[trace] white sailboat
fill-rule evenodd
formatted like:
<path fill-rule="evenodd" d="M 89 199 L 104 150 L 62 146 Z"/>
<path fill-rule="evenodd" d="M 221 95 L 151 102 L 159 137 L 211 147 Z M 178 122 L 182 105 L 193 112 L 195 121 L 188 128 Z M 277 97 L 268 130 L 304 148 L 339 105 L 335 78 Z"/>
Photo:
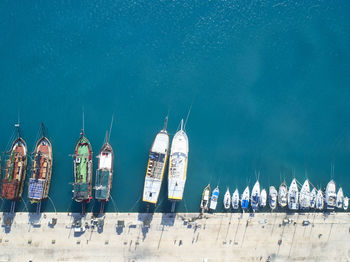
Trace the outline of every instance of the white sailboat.
<path fill-rule="evenodd" d="M 251 205 L 254 212 L 258 210 L 259 206 L 260 196 L 260 184 L 257 180 L 252 190 L 251 197 Z"/>
<path fill-rule="evenodd" d="M 217 210 L 216 209 L 219 195 L 219 187 L 217 186 L 213 191 L 211 196 L 210 201 L 209 209 L 213 211 Z"/>
<path fill-rule="evenodd" d="M 276 209 L 277 205 L 277 199 L 278 195 L 277 191 L 274 186 L 270 186 L 269 191 L 269 205 L 272 210 Z"/>
<path fill-rule="evenodd" d="M 288 191 L 288 197 L 287 195 L 288 203 L 288 208 L 291 210 L 298 210 L 299 208 L 299 200 L 298 202 L 299 196 L 299 192 L 297 184 L 296 179 L 294 178 L 291 183 L 290 187 Z"/>
<path fill-rule="evenodd" d="M 337 194 L 336 203 L 336 207 L 340 209 L 343 208 L 344 196 L 342 188 L 340 187 Z"/>
<path fill-rule="evenodd" d="M 309 181 L 310 180 L 306 179 L 300 191 L 299 202 L 300 209 L 305 210 L 309 209 L 310 207 L 310 186 Z"/>
<path fill-rule="evenodd" d="M 182 200 L 186 181 L 187 168 L 189 147 L 188 138 L 183 128 L 183 120 L 181 120 L 181 128 L 175 135 L 172 141 L 170 157 L 169 165 L 168 180 L 168 199 L 172 201 L 178 201 Z"/>
<path fill-rule="evenodd" d="M 264 207 L 266 206 L 267 198 L 267 193 L 265 189 L 262 189 L 260 197 L 260 199 L 259 203 L 260 207 Z"/>
<path fill-rule="evenodd" d="M 285 182 L 284 182 L 280 185 L 278 193 L 278 202 L 279 204 L 282 208 L 287 206 L 287 196 L 288 190 L 287 186 Z"/>
<path fill-rule="evenodd" d="M 158 200 L 164 173 L 168 156 L 169 146 L 169 141 L 170 139 L 166 129 L 168 117 L 167 119 L 166 117 L 163 129 L 159 132 L 157 134 L 154 140 L 150 150 L 148 162 L 145 179 L 144 185 L 143 196 L 143 201 L 149 203 L 156 204 Z"/>
<path fill-rule="evenodd" d="M 326 207 L 327 209 L 332 210 L 335 208 L 336 204 L 336 186 L 334 181 L 332 179 L 327 185 L 325 193 L 325 197 Z"/>
<path fill-rule="evenodd" d="M 249 187 L 249 186 L 247 186 L 244 191 L 241 197 L 241 206 L 243 210 L 243 211 L 247 209 L 249 205 L 250 194 Z"/>
<path fill-rule="evenodd" d="M 349 203 L 349 199 L 350 198 L 346 197 L 344 199 L 343 205 L 343 209 L 346 210 L 348 209 Z"/>
<path fill-rule="evenodd" d="M 227 211 L 230 207 L 231 201 L 231 197 L 230 192 L 228 187 L 227 190 L 224 196 L 223 205 L 224 203 L 224 207 Z"/>
<path fill-rule="evenodd" d="M 316 199 L 317 193 L 316 188 L 313 188 L 310 194 L 310 208 L 315 208 L 316 203 Z"/>
<path fill-rule="evenodd" d="M 236 188 L 233 194 L 232 195 L 232 208 L 234 209 L 238 209 L 239 207 L 239 192 L 237 188 Z"/>
<path fill-rule="evenodd" d="M 320 188 L 317 192 L 316 199 L 316 206 L 315 204 L 316 209 L 321 210 L 325 209 L 324 208 L 324 200 L 323 193 L 321 189 Z"/>

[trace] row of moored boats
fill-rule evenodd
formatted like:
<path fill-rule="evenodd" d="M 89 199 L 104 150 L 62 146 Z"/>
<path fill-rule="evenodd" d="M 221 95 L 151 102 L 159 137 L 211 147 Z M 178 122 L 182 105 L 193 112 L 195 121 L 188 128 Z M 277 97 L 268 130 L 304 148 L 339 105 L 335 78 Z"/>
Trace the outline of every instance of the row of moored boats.
<path fill-rule="evenodd" d="M 10 149 L 7 153 L 4 175 L 1 182 L 1 198 L 13 201 L 18 201 L 22 198 L 22 194 L 27 171 L 27 165 L 28 159 L 31 160 L 30 176 L 28 186 L 28 197 L 31 203 L 39 203 L 48 198 L 52 173 L 53 159 L 53 154 L 51 142 L 45 135 L 45 129 L 42 124 L 41 135 L 35 146 L 34 152 L 28 155 L 28 149 L 25 140 L 21 137 L 19 123 L 16 126 L 17 131 L 17 135 L 12 144 Z M 84 129 L 82 129 L 80 136 L 75 146 L 75 150 L 73 156 L 74 175 L 73 190 L 73 199 L 77 202 L 89 202 L 92 198 L 92 188 L 93 156 L 92 147 L 89 141 L 84 134 Z M 98 168 L 96 172 L 95 188 L 95 199 L 103 202 L 109 200 L 112 183 L 113 171 L 113 162 L 114 156 L 112 147 L 108 142 L 108 134 L 98 156 Z M 13 206 L 11 211 L 15 211 Z"/>
<path fill-rule="evenodd" d="M 229 210 L 231 207 L 236 210 L 240 208 L 245 212 L 250 206 L 253 212 L 260 210 L 258 208 L 264 208 L 268 204 L 271 210 L 275 210 L 278 206 L 281 208 L 287 208 L 292 211 L 313 209 L 318 210 L 334 210 L 335 208 L 347 210 L 349 205 L 349 198 L 344 196 L 341 186 L 336 193 L 336 185 L 333 179 L 331 180 L 324 191 L 313 186 L 307 178 L 299 191 L 299 189 L 297 180 L 294 177 L 288 189 L 286 182 L 282 183 L 277 191 L 274 186 L 270 186 L 268 194 L 265 188 L 261 190 L 259 181 L 256 181 L 251 192 L 248 185 L 244 190 L 241 196 L 237 187 L 231 196 L 229 188 L 228 187 L 223 199 L 223 205 L 225 210 Z M 210 184 L 203 189 L 202 198 L 200 206 L 203 212 L 206 210 L 215 211 L 219 197 L 219 189 L 218 185 L 211 194 Z"/>

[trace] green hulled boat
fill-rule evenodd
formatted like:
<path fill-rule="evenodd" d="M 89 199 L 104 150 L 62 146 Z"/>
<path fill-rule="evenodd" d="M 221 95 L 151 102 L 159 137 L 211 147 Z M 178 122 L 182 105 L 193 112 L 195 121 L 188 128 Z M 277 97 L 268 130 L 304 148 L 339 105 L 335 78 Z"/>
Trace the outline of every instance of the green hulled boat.
<path fill-rule="evenodd" d="M 75 146 L 74 163 L 74 178 L 75 180 L 73 186 L 73 199 L 78 202 L 87 202 L 91 200 L 92 196 L 92 171 L 93 167 L 92 160 L 92 156 L 93 154 L 91 145 L 88 139 L 84 135 L 84 130 L 82 130 L 81 135 Z"/>

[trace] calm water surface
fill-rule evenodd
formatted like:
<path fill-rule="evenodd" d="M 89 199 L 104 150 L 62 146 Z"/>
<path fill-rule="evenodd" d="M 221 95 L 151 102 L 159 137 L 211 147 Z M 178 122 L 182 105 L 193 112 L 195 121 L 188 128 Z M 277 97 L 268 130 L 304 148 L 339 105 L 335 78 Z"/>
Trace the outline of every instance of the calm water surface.
<path fill-rule="evenodd" d="M 260 183 L 266 188 L 271 184 L 278 186 L 284 178 L 289 184 L 294 175 L 302 183 L 307 176 L 315 186 L 325 187 L 331 176 L 330 169 L 332 163 L 335 167 L 334 180 L 350 195 L 350 29 L 350 1 L 312 1 L 300 3 L 293 1 L 200 1 L 41 1 L 33 2 L 1 1 L 0 6 L 0 117 L 0 151 L 8 149 L 19 111 L 23 136 L 32 152 L 41 122 L 45 122 L 54 150 L 54 165 L 50 195 L 58 211 L 80 211 L 80 206 L 72 203 L 73 166 L 71 157 L 82 126 L 82 107 L 85 112 L 85 130 L 96 155 L 101 147 L 113 113 L 116 117 L 110 141 L 116 153 L 115 176 L 113 182 L 112 196 L 115 203 L 109 202 L 106 211 L 141 211 L 146 209 L 140 201 L 149 149 L 155 135 L 162 127 L 164 118 L 169 111 L 168 129 L 171 134 L 175 133 L 181 118 L 185 117 L 192 104 L 192 110 L 186 127 L 190 143 L 188 178 L 183 200 L 177 207 L 179 211 L 197 211 L 202 190 L 208 183 L 221 186 L 220 209 L 222 197 L 227 185 L 233 190 L 237 185 L 241 192 L 248 183 L 251 187 L 256 179 L 255 172 L 260 172 Z M 165 179 L 157 211 L 169 211 L 170 207 L 166 197 L 166 183 Z M 49 201 L 42 206 L 43 211 L 53 211 L 53 205 Z M 88 205 L 88 210 L 98 209 L 100 204 L 93 202 Z M 26 196 L 23 200 L 30 210 L 34 210 Z M 15 207 L 17 211 L 26 210 L 22 202 Z M 8 210 L 8 204 L 0 200 L 2 210 Z"/>

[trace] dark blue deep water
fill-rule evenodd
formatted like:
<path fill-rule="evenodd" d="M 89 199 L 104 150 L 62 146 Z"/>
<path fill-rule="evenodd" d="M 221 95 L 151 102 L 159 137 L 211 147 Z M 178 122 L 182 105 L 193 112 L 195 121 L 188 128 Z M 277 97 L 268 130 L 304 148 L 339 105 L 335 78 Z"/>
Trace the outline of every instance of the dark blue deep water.
<path fill-rule="evenodd" d="M 72 203 L 73 166 L 71 156 L 82 125 L 82 107 L 85 113 L 85 130 L 96 155 L 101 147 L 113 113 L 115 118 L 111 139 L 116 155 L 112 195 L 115 205 L 110 201 L 106 207 L 107 211 L 141 211 L 146 210 L 140 201 L 149 149 L 156 133 L 162 126 L 164 117 L 169 113 L 168 131 L 174 135 L 181 118 L 185 118 L 191 105 L 192 110 L 186 127 L 190 143 L 188 178 L 183 200 L 177 207 L 177 211 L 197 211 L 203 187 L 208 183 L 221 186 L 220 204 L 226 186 L 237 187 L 242 191 L 248 183 L 252 186 L 259 171 L 261 185 L 266 188 L 271 184 L 278 186 L 284 178 L 289 183 L 294 176 L 302 183 L 307 176 L 315 186 L 325 187 L 331 176 L 331 165 L 335 166 L 334 179 L 350 195 L 350 1 L 148 1 L 0 1 L 0 151 L 7 151 L 19 113 L 23 136 L 32 152 L 41 122 L 45 123 L 54 148 L 54 165 L 50 195 L 58 211 L 80 211 L 80 206 Z M 157 211 L 169 211 L 165 178 Z M 53 211 L 53 205 L 48 201 L 42 207 L 42 211 Z M 100 204 L 93 202 L 88 205 L 88 210 L 98 209 Z M 26 184 L 24 200 L 29 210 L 35 210 L 28 204 Z M 16 211 L 27 210 L 22 201 L 16 207 Z M 0 200 L 2 210 L 8 210 L 8 203 Z"/>

